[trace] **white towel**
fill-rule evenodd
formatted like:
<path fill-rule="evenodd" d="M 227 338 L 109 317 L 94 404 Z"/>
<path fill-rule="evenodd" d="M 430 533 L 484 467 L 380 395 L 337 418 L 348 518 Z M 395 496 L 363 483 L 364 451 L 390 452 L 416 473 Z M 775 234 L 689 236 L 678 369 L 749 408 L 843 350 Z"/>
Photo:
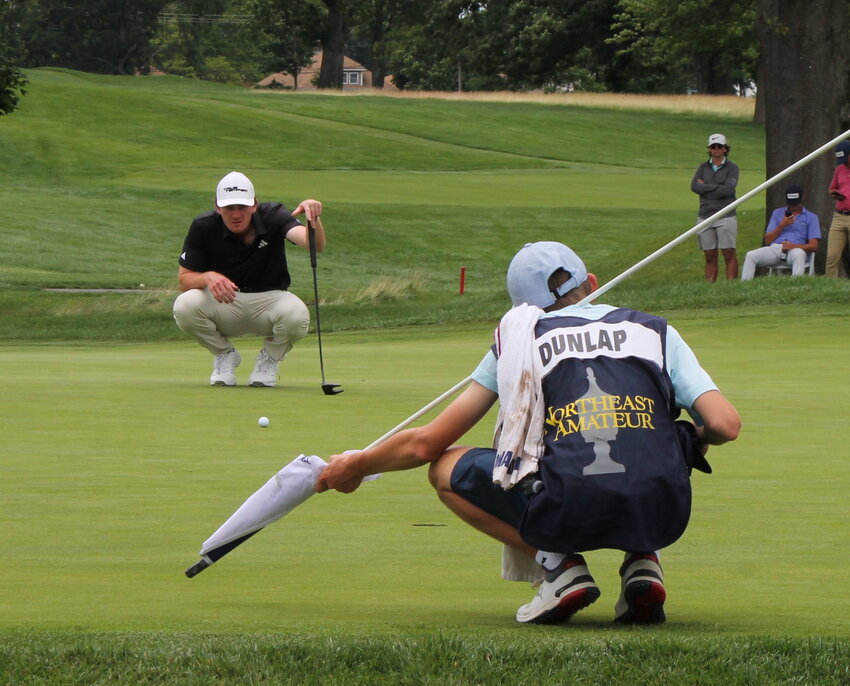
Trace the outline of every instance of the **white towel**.
<path fill-rule="evenodd" d="M 541 384 L 542 364 L 534 346 L 534 327 L 543 311 L 539 307 L 523 304 L 509 310 L 503 317 L 495 334 L 498 359 L 497 371 L 500 405 L 494 436 L 494 446 L 498 454 L 493 473 L 493 482 L 501 485 L 505 490 L 509 489 L 527 475 L 537 471 L 538 463 L 543 451 L 543 426 L 545 410 Z"/>
<path fill-rule="evenodd" d="M 535 586 L 539 585 L 542 581 L 544 577 L 544 571 L 541 565 L 535 559 L 521 552 L 512 546 L 505 544 L 503 546 L 501 578 L 509 581 L 528 582 Z"/>

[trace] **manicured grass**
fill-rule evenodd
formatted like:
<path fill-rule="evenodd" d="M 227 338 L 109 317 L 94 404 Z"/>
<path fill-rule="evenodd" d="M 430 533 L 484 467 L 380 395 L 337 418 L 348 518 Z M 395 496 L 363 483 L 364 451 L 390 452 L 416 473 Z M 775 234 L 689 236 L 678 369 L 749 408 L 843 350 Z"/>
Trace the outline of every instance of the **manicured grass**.
<path fill-rule="evenodd" d="M 366 445 L 468 373 L 488 345 L 488 328 L 329 335 L 325 349 L 328 378 L 346 390 L 337 398 L 320 393 L 316 349 L 310 341 L 296 348 L 284 367 L 281 389 L 208 388 L 209 356 L 191 343 L 80 347 L 8 347 L 0 349 L 5 419 L 14 429 L 6 439 L 1 539 L 6 555 L 2 615 L 4 627 L 100 630 L 359 633 L 449 627 L 473 630 L 510 629 L 514 608 L 526 600 L 530 588 L 498 579 L 499 547 L 455 520 L 433 495 L 422 471 L 391 474 L 351 495 L 320 495 L 192 581 L 182 577 L 202 542 L 252 491 L 299 452 L 328 454 Z M 846 415 L 848 372 L 837 362 L 850 328 L 845 318 L 823 314 L 794 319 L 787 307 L 774 314 L 735 317 L 722 312 L 673 318 L 712 375 L 741 411 L 745 428 L 738 442 L 710 453 L 716 474 L 696 477 L 694 519 L 686 536 L 666 553 L 671 626 L 687 633 L 738 632 L 756 634 L 848 636 L 848 603 L 842 584 L 845 563 L 843 503 L 848 474 L 840 418 Z M 609 624 L 617 587 L 617 554 L 605 551 L 589 554 L 605 596 L 574 622 L 578 631 Z M 492 422 L 483 422 L 467 440 L 486 445 Z M 783 364 L 806 358 L 805 373 L 783 373 Z M 249 360 L 258 344 L 247 340 L 239 345 Z M 800 594 L 800 564 L 804 564 L 809 591 Z M 272 419 L 268 430 L 255 425 L 261 414 Z M 818 340 L 818 355 L 811 356 L 808 340 Z"/>

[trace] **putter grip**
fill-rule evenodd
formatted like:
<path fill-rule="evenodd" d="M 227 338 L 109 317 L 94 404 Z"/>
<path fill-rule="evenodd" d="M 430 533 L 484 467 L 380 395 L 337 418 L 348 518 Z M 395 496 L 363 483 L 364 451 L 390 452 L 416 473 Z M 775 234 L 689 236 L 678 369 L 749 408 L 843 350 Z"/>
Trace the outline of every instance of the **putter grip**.
<path fill-rule="evenodd" d="M 308 234 L 309 248 L 311 266 L 314 270 L 317 266 L 317 254 L 316 247 L 315 230 L 311 221 L 307 219 Z"/>
<path fill-rule="evenodd" d="M 205 569 L 210 566 L 210 563 L 203 559 L 194 565 L 189 568 L 185 571 L 186 578 L 192 578 Z"/>

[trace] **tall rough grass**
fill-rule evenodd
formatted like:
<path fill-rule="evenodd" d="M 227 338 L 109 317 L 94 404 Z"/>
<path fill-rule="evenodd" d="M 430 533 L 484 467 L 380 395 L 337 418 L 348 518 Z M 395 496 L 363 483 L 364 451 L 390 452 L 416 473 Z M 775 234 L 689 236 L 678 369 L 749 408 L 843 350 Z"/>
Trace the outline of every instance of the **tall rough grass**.
<path fill-rule="evenodd" d="M 434 635 L 388 637 L 351 637 L 140 634 L 79 634 L 6 635 L 0 647 L 0 682 L 11 684 L 170 684 L 174 685 L 259 684 L 363 684 L 459 686 L 470 685 L 486 686 L 627 684 L 709 686 L 845 686 L 850 678 L 850 642 L 832 639 L 793 640 L 777 638 L 683 638 L 666 631 L 626 632 L 601 636 L 576 635 L 567 627 L 538 630 L 528 626 L 509 637 L 495 638 L 442 633 Z"/>
<path fill-rule="evenodd" d="M 501 91 L 463 92 L 439 91 L 410 91 L 375 89 L 328 91 L 327 95 L 352 96 L 382 96 L 400 99 L 436 99 L 454 101 L 489 102 L 517 102 L 547 105 L 568 105 L 620 110 L 652 111 L 722 116 L 748 120 L 753 118 L 755 107 L 755 97 L 700 95 L 601 93 L 575 92 L 565 93 L 544 93 L 540 91 L 523 92 Z M 287 91 L 287 95 L 316 93 L 313 91 Z"/>

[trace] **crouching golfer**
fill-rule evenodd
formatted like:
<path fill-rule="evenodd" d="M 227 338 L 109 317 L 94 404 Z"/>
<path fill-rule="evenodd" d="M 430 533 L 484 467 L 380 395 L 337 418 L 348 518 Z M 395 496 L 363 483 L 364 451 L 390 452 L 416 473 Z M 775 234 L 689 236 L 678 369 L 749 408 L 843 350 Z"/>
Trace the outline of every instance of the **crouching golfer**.
<path fill-rule="evenodd" d="M 335 456 L 317 481 L 316 490 L 354 491 L 366 475 L 430 464 L 430 479 L 441 500 L 464 521 L 507 545 L 506 551 L 536 559 L 535 575 L 542 580 L 534 598 L 516 612 L 518 622 L 560 623 L 596 600 L 601 595 L 581 553 L 602 548 L 622 549 L 621 590 L 615 609 L 616 623 L 663 623 L 666 594 L 657 551 L 675 542 L 687 527 L 691 503 L 690 468 L 711 471 L 703 456 L 707 446 L 736 439 L 741 423 L 735 408 L 722 395 L 678 333 L 661 318 L 629 309 L 577 303 L 597 288 L 597 280 L 573 251 L 558 242 L 538 242 L 524 246 L 511 261 L 506 280 L 513 307 L 500 322 L 494 345 L 474 371 L 472 383 L 441 414 L 425 426 L 402 431 L 373 449 Z M 484 416 L 499 397 L 500 409 L 494 450 L 453 444 Z M 697 423 L 676 421 L 681 407 L 687 410 Z"/>
<path fill-rule="evenodd" d="M 288 290 L 291 281 L 285 253 L 285 240 L 309 250 L 308 229 L 294 218 L 302 213 L 315 226 L 316 251 L 323 251 L 325 244 L 325 233 L 320 219 L 322 204 L 315 200 L 304 200 L 291 213 L 280 203 L 257 203 L 252 182 L 243 173 L 231 172 L 219 181 L 216 191 L 215 209 L 196 216 L 189 229 L 179 260 L 178 280 L 182 294 L 174 301 L 173 314 L 179 327 L 215 356 L 210 385 L 232 386 L 236 384 L 235 370 L 242 358 L 229 339 L 244 335 L 259 335 L 266 337 L 248 381 L 251 386 L 274 387 L 278 376 L 278 366 L 295 343 L 308 333 L 309 312 L 305 304 Z"/>

